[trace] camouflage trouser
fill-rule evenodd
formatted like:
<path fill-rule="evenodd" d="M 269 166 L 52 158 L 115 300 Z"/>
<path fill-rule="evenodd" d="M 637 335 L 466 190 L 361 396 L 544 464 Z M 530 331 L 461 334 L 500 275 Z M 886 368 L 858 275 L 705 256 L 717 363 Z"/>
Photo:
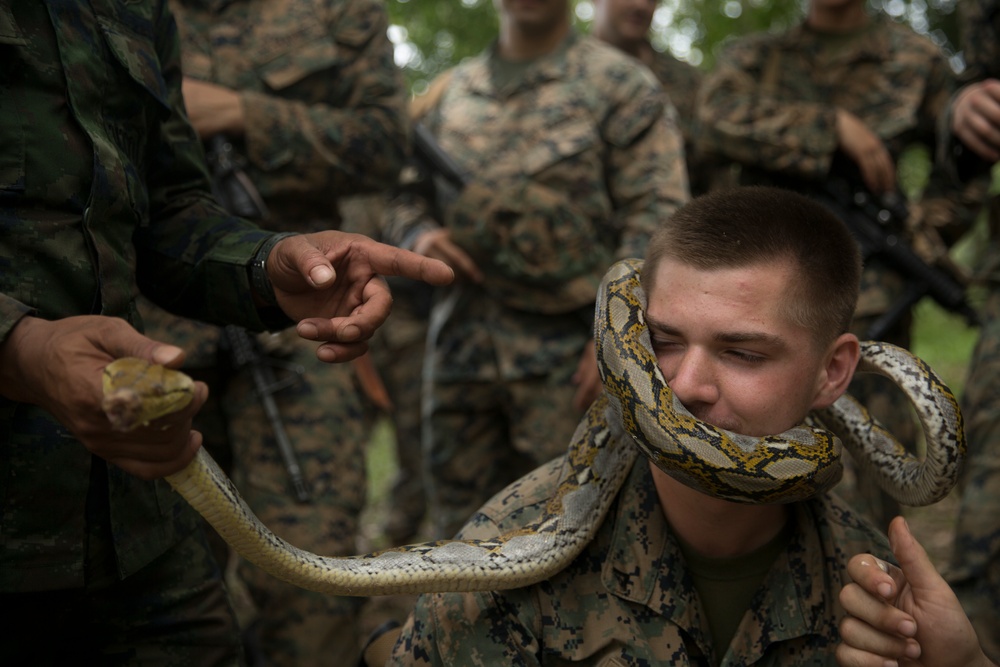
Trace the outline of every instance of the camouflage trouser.
<path fill-rule="evenodd" d="M 268 527 L 291 544 L 320 555 L 355 555 L 358 520 L 365 501 L 366 477 L 363 449 L 369 437 L 371 414 L 359 393 L 349 364 L 326 365 L 315 358 L 315 344 L 292 337 L 289 342 L 295 352 L 285 361 L 301 365 L 305 370 L 302 381 L 273 395 L 286 430 L 292 443 L 312 499 L 304 505 L 296 501 L 272 429 L 254 389 L 249 372 L 243 370 L 232 379 L 224 399 L 234 456 L 234 479 L 250 507 Z M 246 561 L 237 569 L 256 606 L 256 640 L 270 665 L 350 665 L 358 658 L 360 637 L 356 618 L 362 599 L 330 596 L 306 591 L 271 577 Z"/>
<path fill-rule="evenodd" d="M 949 566 L 949 579 L 973 622 L 983 647 L 994 661 L 1000 660 L 1000 290 L 993 289 L 982 311 L 984 323 L 971 358 L 962 403 L 968 447 L 967 459 L 960 485 L 961 496 L 953 550 Z"/>
<path fill-rule="evenodd" d="M 413 311 L 397 295 L 390 317 L 377 333 L 371 344 L 371 353 L 393 404 L 393 410 L 390 416 L 394 429 L 398 468 L 390 493 L 390 512 L 383 530 L 394 544 L 409 542 L 417 534 L 426 512 L 426 503 L 421 442 L 421 383 L 427 324 L 426 318 Z"/>
<path fill-rule="evenodd" d="M 565 452 L 582 415 L 571 406 L 576 387 L 570 380 L 578 363 L 574 361 L 546 377 L 506 382 L 434 383 L 431 395 L 425 398 L 424 423 L 425 471 L 435 538 L 451 538 L 486 501 L 509 484 L 541 464 Z"/>
<path fill-rule="evenodd" d="M 4 609 L 4 628 L 0 636 L 0 659 L 6 666 L 75 665 L 183 667 L 194 665 L 229 666 L 242 664 L 237 620 L 222 580 L 222 574 L 210 552 L 202 531 L 198 529 L 144 568 L 120 581 L 113 552 L 110 547 L 110 531 L 106 528 L 88 531 L 87 583 L 82 589 L 0 594 L 0 608 Z"/>
<path fill-rule="evenodd" d="M 848 392 L 866 406 L 873 416 L 877 419 L 911 452 L 916 452 L 919 425 L 914 411 L 906 395 L 891 381 L 884 377 L 872 374 L 858 374 L 850 384 Z M 865 517 L 884 533 L 888 528 L 888 523 L 902 511 L 899 503 L 882 491 L 875 480 L 862 472 L 860 468 L 845 450 L 844 456 L 845 478 L 837 485 L 836 492 L 848 502 L 854 510 Z M 906 317 L 883 337 L 883 341 L 908 349 L 911 341 L 909 333 L 911 318 Z M 852 326 L 852 332 L 862 337 L 875 318 L 857 318 Z"/>

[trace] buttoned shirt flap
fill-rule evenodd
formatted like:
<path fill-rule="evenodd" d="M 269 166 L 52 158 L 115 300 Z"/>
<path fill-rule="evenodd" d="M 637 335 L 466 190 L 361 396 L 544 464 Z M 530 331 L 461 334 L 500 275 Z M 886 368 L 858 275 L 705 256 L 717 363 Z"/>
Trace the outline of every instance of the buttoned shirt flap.
<path fill-rule="evenodd" d="M 302 38 L 294 42 L 296 47 L 281 51 L 267 51 L 265 58 L 260 60 L 256 66 L 258 74 L 271 91 L 281 91 L 317 73 L 322 73 L 326 76 L 331 76 L 331 71 L 336 71 L 347 58 L 342 46 L 318 24 L 314 24 L 310 32 L 315 32 L 311 39 Z"/>
<path fill-rule="evenodd" d="M 136 24 L 131 21 L 129 26 L 115 17 L 98 16 L 98 24 L 111 52 L 115 58 L 125 69 L 130 77 L 152 96 L 158 104 L 160 114 L 164 119 L 172 112 L 166 85 L 157 53 L 152 47 L 155 42 L 153 36 L 143 36 L 135 34 L 131 26 Z"/>
<path fill-rule="evenodd" d="M 523 173 L 528 176 L 534 176 L 555 165 L 593 149 L 595 150 L 595 157 L 599 157 L 596 153 L 600 140 L 592 118 L 578 112 L 566 116 L 558 124 L 545 128 L 544 132 L 532 137 L 533 141 L 525 142 L 526 150 L 522 153 L 521 164 Z"/>

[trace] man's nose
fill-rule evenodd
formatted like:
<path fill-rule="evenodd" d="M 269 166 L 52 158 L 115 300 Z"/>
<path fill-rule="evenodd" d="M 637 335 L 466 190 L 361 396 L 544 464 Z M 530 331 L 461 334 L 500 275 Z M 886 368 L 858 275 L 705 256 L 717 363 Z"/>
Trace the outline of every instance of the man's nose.
<path fill-rule="evenodd" d="M 678 361 L 672 372 L 667 378 L 668 385 L 684 406 L 690 406 L 702 403 L 713 404 L 718 400 L 719 394 L 716 379 L 715 369 L 706 353 L 696 348 L 688 348 Z"/>

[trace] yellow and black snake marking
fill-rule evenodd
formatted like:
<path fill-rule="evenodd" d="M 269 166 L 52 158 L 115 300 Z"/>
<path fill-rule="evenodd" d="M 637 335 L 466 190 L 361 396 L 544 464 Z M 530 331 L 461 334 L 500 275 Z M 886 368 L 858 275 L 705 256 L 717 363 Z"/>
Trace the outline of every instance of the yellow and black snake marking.
<path fill-rule="evenodd" d="M 617 263 L 606 275 L 598 300 L 595 327 L 605 393 L 590 407 L 569 445 L 563 477 L 540 519 L 531 525 L 488 541 L 442 541 L 408 546 L 355 557 L 322 557 L 303 551 L 278 538 L 253 515 L 232 484 L 203 449 L 185 469 L 166 479 L 241 555 L 274 576 L 304 588 L 330 594 L 365 596 L 400 593 L 501 590 L 528 585 L 548 578 L 565 567 L 591 539 L 640 451 L 691 485 L 717 496 L 749 502 L 786 502 L 821 492 L 839 478 L 840 442 L 821 426 L 826 423 L 851 436 L 844 444 L 875 471 L 889 493 L 908 505 L 930 504 L 944 496 L 956 482 L 965 448 L 960 411 L 950 391 L 925 364 L 904 350 L 880 343 L 863 343 L 863 372 L 879 372 L 895 380 L 909 394 L 926 433 L 927 455 L 922 462 L 908 454 L 855 400 L 845 397 L 807 424 L 775 436 L 752 438 L 718 429 L 693 418 L 673 396 L 657 367 L 643 318 L 644 300 L 638 281 L 639 260 L 629 260 Z"/>

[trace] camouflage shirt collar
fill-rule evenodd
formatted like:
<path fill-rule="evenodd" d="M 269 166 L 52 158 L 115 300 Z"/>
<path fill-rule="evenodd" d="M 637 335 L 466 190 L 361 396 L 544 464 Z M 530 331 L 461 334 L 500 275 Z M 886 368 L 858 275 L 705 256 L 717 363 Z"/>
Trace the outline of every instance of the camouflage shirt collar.
<path fill-rule="evenodd" d="M 890 40 L 887 34 L 889 27 L 887 17 L 880 12 L 870 16 L 870 20 L 867 26 L 859 31 L 855 41 L 850 48 L 845 49 L 833 59 L 837 61 L 853 62 L 870 60 L 879 61 L 889 60 L 893 57 Z M 805 57 L 816 58 L 822 52 L 825 42 L 823 35 L 809 28 L 804 21 L 779 37 L 777 41 L 779 48 Z"/>
<path fill-rule="evenodd" d="M 526 68 L 524 75 L 519 81 L 503 90 L 497 89 L 489 72 L 492 64 L 500 58 L 497 53 L 498 43 L 495 39 L 474 65 L 469 77 L 469 87 L 474 93 L 490 97 L 506 97 L 522 89 L 534 87 L 546 81 L 563 79 L 567 74 L 571 49 L 582 38 L 575 30 L 571 30 L 565 39 L 550 53 L 537 59 Z"/>
<path fill-rule="evenodd" d="M 681 551 L 661 511 L 649 467 L 640 456 L 623 488 L 613 515 L 614 526 L 607 558 L 602 571 L 602 582 L 609 592 L 621 598 L 644 605 L 684 630 L 707 652 L 711 644 L 706 621 L 702 618 L 697 595 L 684 567 Z M 794 527 L 791 542 L 772 567 L 755 599 L 754 625 L 763 635 L 741 648 L 741 656 L 762 655 L 770 644 L 797 637 L 830 634 L 825 620 L 837 617 L 834 598 L 825 592 L 825 562 L 833 545 L 824 543 L 816 526 L 822 523 L 823 500 L 811 500 L 792 505 Z"/>
<path fill-rule="evenodd" d="M 219 14 L 229 6 L 241 0 L 180 0 L 181 4 L 205 10 L 215 14 Z"/>

